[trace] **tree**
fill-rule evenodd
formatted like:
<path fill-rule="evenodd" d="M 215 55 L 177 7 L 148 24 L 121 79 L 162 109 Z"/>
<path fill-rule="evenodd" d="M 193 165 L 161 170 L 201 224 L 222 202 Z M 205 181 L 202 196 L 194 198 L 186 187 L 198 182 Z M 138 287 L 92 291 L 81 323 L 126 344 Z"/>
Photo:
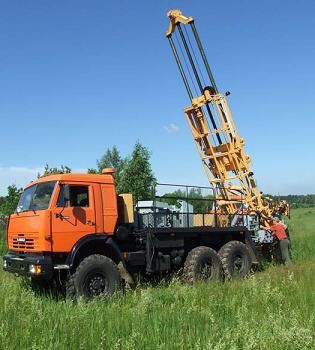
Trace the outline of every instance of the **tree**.
<path fill-rule="evenodd" d="M 189 192 L 189 198 L 188 202 L 194 206 L 194 212 L 197 213 L 205 213 L 209 212 L 210 208 L 212 207 L 213 201 L 213 195 L 208 194 L 203 196 L 201 188 L 195 187 L 197 188 L 191 188 Z"/>
<path fill-rule="evenodd" d="M 148 149 L 144 146 L 137 142 L 134 147 L 133 151 L 131 155 L 128 159 L 124 161 L 121 172 L 119 181 L 117 184 L 117 193 L 132 193 L 136 200 L 142 200 L 146 199 L 151 198 L 152 194 L 152 187 L 156 183 L 156 179 L 153 173 L 151 168 L 150 159 L 151 155 Z"/>
<path fill-rule="evenodd" d="M 184 200 L 188 199 L 187 198 L 187 194 L 186 191 L 179 189 L 178 189 L 173 192 L 166 193 L 161 196 L 162 197 L 158 199 L 159 201 L 164 202 L 170 205 L 177 205 L 179 199 Z"/>
<path fill-rule="evenodd" d="M 132 154 L 129 157 L 123 158 L 115 145 L 112 149 L 108 148 L 102 157 L 97 162 L 97 169 L 93 168 L 88 169 L 87 173 L 94 174 L 101 173 L 104 168 L 115 168 L 115 172 L 114 176 L 115 180 L 117 193 L 132 193 L 137 201 L 139 200 L 151 197 L 151 190 L 156 180 L 152 172 L 150 161 L 150 153 L 146 147 L 137 142 L 134 147 Z"/>
<path fill-rule="evenodd" d="M 112 168 L 119 169 L 124 161 L 121 156 L 119 151 L 116 146 L 113 146 L 112 150 L 108 148 L 105 153 L 101 158 L 100 160 L 97 160 L 97 164 L 98 170 L 101 173 L 104 168 Z"/>
<path fill-rule="evenodd" d="M 56 167 L 50 168 L 48 164 L 46 164 L 44 169 L 44 173 L 42 174 L 38 173 L 38 178 L 50 175 L 57 174 L 64 174 L 71 173 L 71 168 L 67 167 L 69 166 L 63 166 L 62 164 L 60 168 Z"/>
<path fill-rule="evenodd" d="M 7 217 L 15 211 L 21 194 L 24 190 L 21 188 L 17 188 L 16 185 L 10 185 L 12 186 L 8 186 L 8 195 L 4 197 L 4 199 L 1 204 L 0 207 L 0 217 Z"/>
<path fill-rule="evenodd" d="M 189 191 L 185 190 L 178 189 L 173 192 L 169 193 L 165 193 L 159 200 L 167 203 L 171 205 L 176 205 L 179 199 L 187 202 L 192 205 L 194 209 L 194 213 L 208 213 L 213 203 L 214 198 L 213 195 L 207 194 L 203 195 L 201 188 L 194 187 L 189 189 Z"/>
<path fill-rule="evenodd" d="M 92 168 L 88 169 L 88 173 L 93 174 L 102 173 L 103 168 L 114 168 L 115 170 L 114 178 L 115 178 L 116 185 L 119 186 L 122 171 L 126 162 L 126 159 L 122 158 L 119 151 L 115 145 L 112 149 L 108 148 L 100 160 L 97 160 L 97 169 Z"/>

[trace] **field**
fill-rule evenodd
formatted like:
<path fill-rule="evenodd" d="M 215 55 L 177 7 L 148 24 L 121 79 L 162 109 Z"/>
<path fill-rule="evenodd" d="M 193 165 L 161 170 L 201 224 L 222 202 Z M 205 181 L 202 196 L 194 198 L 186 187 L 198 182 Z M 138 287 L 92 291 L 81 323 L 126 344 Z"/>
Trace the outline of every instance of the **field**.
<path fill-rule="evenodd" d="M 242 280 L 214 284 L 186 285 L 177 280 L 157 287 L 147 286 L 138 287 L 135 291 L 127 291 L 126 296 L 118 296 L 108 303 L 100 300 L 89 303 L 80 302 L 74 304 L 60 297 L 35 293 L 19 279 L 0 270 L 0 349 L 210 349 L 214 350 L 251 349 L 284 349 L 315 349 L 315 208 L 294 209 L 289 223 L 293 245 L 294 266 L 289 270 L 283 266 L 267 266 L 265 270 Z"/>

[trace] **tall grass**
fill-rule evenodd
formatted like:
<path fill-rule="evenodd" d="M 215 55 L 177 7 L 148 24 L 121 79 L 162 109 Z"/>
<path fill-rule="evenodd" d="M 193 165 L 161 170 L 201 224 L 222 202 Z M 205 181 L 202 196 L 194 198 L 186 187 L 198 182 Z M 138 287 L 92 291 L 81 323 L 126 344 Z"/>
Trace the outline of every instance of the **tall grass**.
<path fill-rule="evenodd" d="M 296 261 L 303 261 L 310 260 L 315 261 L 315 208 L 299 208 L 293 210 L 292 218 L 289 222 L 289 228 L 292 233 L 293 255 Z"/>
<path fill-rule="evenodd" d="M 295 349 L 315 349 L 315 343 L 315 219 L 315 209 L 296 209 L 289 224 L 291 228 L 295 265 L 289 270 L 282 266 L 272 266 L 263 272 L 251 276 L 245 280 L 239 280 L 222 283 L 205 283 L 194 286 L 185 285 L 176 280 L 167 285 L 162 284 L 157 287 L 141 287 L 133 291 L 127 291 L 125 296 L 118 296 L 109 302 L 99 300 L 89 303 L 80 301 L 76 304 L 54 296 L 37 294 L 24 284 L 22 280 L 6 273 L 0 272 L 0 349 L 211 349 L 215 350 L 232 349 Z"/>

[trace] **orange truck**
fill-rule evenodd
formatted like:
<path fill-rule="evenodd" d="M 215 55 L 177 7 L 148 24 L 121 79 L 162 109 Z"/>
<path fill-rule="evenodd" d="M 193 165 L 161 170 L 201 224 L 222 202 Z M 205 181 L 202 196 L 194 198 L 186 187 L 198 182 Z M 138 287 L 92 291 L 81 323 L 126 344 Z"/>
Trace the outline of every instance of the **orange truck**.
<path fill-rule="evenodd" d="M 243 276 L 249 273 L 252 264 L 259 261 L 259 247 L 252 238 L 247 216 L 236 224 L 218 224 L 223 220 L 208 220 L 209 215 L 220 215 L 215 213 L 195 214 L 190 208 L 187 213 L 159 209 L 155 197 L 152 201 L 151 208 L 140 212 L 135 205 L 130 194 L 117 195 L 113 175 L 114 169 L 104 169 L 103 174 L 63 174 L 46 176 L 38 179 L 27 186 L 21 196 L 16 212 L 10 216 L 7 228 L 8 253 L 3 257 L 3 267 L 5 271 L 30 277 L 34 284 L 60 285 L 64 287 L 70 297 L 75 298 L 80 295 L 90 298 L 100 295 L 110 296 L 121 287 L 124 281 L 132 283 L 135 275 L 155 276 L 183 269 L 183 278 L 192 283 L 201 280 L 214 280 L 222 277 Z M 207 215 L 207 220 L 200 220 L 201 215 Z M 212 202 L 209 207 L 216 205 Z M 189 220 L 182 219 L 189 216 Z"/>

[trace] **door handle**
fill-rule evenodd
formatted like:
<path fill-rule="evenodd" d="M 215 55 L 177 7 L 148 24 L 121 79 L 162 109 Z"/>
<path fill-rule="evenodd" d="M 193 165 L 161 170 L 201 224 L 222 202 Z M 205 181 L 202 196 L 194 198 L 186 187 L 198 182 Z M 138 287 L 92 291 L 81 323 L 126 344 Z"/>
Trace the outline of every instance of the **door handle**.
<path fill-rule="evenodd" d="M 68 216 L 64 216 L 60 213 L 55 213 L 55 217 L 58 218 L 62 219 L 60 220 L 66 219 L 70 219 L 70 217 Z"/>
<path fill-rule="evenodd" d="M 90 220 L 88 220 L 87 223 L 88 225 L 92 226 L 96 225 L 94 224 L 96 223 Z"/>

